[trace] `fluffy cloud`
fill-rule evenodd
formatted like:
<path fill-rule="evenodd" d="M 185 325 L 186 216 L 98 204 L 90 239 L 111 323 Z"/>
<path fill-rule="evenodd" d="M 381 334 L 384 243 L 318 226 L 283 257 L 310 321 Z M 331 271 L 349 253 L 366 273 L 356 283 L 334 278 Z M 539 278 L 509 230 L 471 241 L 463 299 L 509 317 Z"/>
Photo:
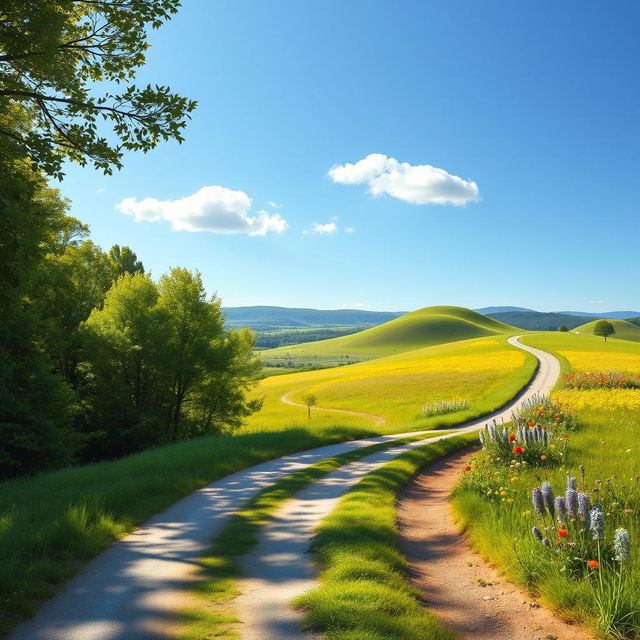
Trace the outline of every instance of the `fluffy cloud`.
<path fill-rule="evenodd" d="M 158 200 L 154 198 L 146 198 L 140 201 L 134 198 L 126 198 L 117 205 L 118 210 L 133 217 L 136 222 L 169 222 L 174 230 L 197 232 L 205 231 L 224 234 L 243 233 L 253 236 L 263 236 L 270 232 L 282 233 L 287 227 L 287 221 L 278 214 L 271 214 L 263 210 L 249 216 L 252 200 L 246 193 L 219 186 L 205 186 L 193 194 L 177 200 Z"/>
<path fill-rule="evenodd" d="M 420 205 L 433 204 L 463 206 L 470 202 L 477 202 L 480 198 L 479 190 L 476 183 L 451 174 L 444 170 L 430 165 L 412 165 L 381 154 L 371 154 L 358 162 L 334 166 L 327 175 L 335 182 L 342 184 L 367 184 L 372 195 L 377 196 L 385 194 L 412 204 Z"/>
<path fill-rule="evenodd" d="M 303 232 L 305 234 L 309 234 L 324 235 L 336 233 L 338 229 L 337 225 L 335 221 L 332 221 L 327 223 L 319 223 L 315 222 L 311 225 L 310 229 Z"/>

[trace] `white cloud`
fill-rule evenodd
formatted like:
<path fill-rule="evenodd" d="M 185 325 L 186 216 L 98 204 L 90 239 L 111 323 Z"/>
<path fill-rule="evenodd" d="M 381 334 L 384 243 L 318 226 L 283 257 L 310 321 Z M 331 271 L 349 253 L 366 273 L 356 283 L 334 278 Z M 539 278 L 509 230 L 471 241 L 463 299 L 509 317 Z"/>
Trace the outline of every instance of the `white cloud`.
<path fill-rule="evenodd" d="M 358 230 L 356 228 L 352 227 L 347 227 L 343 230 L 347 233 L 354 233 Z"/>
<path fill-rule="evenodd" d="M 342 305 L 342 308 L 349 309 L 360 309 L 364 308 L 368 306 L 366 303 L 362 302 L 358 302 L 354 303 Z"/>
<path fill-rule="evenodd" d="M 604 304 L 604 301 L 600 300 L 592 300 L 587 302 L 589 303 L 587 304 L 598 304 L 596 305 Z"/>
<path fill-rule="evenodd" d="M 243 233 L 253 236 L 263 236 L 270 232 L 282 233 L 287 227 L 287 221 L 278 214 L 271 214 L 261 209 L 254 216 L 249 215 L 252 200 L 246 193 L 219 186 L 205 186 L 193 194 L 177 200 L 159 200 L 149 197 L 139 201 L 133 197 L 122 200 L 117 206 L 118 210 L 133 217 L 136 222 L 169 222 L 174 230 L 194 232 L 205 231 L 224 234 Z"/>
<path fill-rule="evenodd" d="M 321 223 L 313 222 L 309 230 L 305 230 L 302 234 L 307 234 L 326 235 L 336 233 L 338 229 L 336 222 L 333 219 L 331 222 L 325 223 Z"/>
<path fill-rule="evenodd" d="M 273 201 L 269 201 L 268 203 L 270 207 L 275 208 L 280 208 L 280 205 Z"/>
<path fill-rule="evenodd" d="M 100 194 L 105 192 L 106 190 L 106 188 L 105 187 L 101 187 L 96 190 L 96 193 Z"/>
<path fill-rule="evenodd" d="M 401 163 L 394 158 L 381 154 L 371 154 L 354 164 L 350 163 L 335 166 L 327 173 L 334 182 L 342 184 L 368 184 L 370 194 L 375 196 L 388 195 L 412 204 L 420 205 L 433 204 L 463 206 L 470 202 L 477 202 L 480 198 L 479 189 L 476 183 L 451 174 L 444 170 L 430 165 L 412 165 L 405 162 Z"/>

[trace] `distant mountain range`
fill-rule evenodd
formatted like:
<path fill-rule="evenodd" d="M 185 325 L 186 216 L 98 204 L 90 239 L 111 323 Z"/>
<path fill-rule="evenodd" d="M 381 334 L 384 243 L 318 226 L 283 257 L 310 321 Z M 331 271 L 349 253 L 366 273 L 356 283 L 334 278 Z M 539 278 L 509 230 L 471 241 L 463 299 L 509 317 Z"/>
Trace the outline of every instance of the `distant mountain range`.
<path fill-rule="evenodd" d="M 272 306 L 246 306 L 244 307 L 227 307 L 222 309 L 226 317 L 226 324 L 230 327 L 249 327 L 257 331 L 271 331 L 283 328 L 349 327 L 369 327 L 381 324 L 402 316 L 406 312 L 378 312 L 354 309 L 322 310 L 303 308 L 291 308 Z"/>
<path fill-rule="evenodd" d="M 528 308 L 509 306 L 497 306 L 493 307 L 487 307 L 479 309 L 474 309 L 474 311 L 487 315 L 491 315 L 501 313 L 513 312 L 532 313 L 552 313 L 556 315 L 564 315 L 584 317 L 603 319 L 603 318 L 618 319 L 627 319 L 640 316 L 640 312 L 636 311 L 621 311 L 599 312 L 568 311 L 548 312 L 539 312 Z"/>
<path fill-rule="evenodd" d="M 306 308 L 292 308 L 272 306 L 223 307 L 227 326 L 233 328 L 248 327 L 257 332 L 270 332 L 295 329 L 340 328 L 354 328 L 361 329 L 375 326 L 405 315 L 406 312 L 382 312 L 353 309 L 321 310 Z M 556 330 L 561 325 L 566 325 L 569 330 L 585 323 L 585 319 L 607 318 L 612 319 L 627 319 L 640 317 L 640 311 L 614 311 L 598 313 L 588 312 L 539 312 L 528 308 L 513 306 L 492 306 L 473 310 L 505 323 L 528 330 Z"/>

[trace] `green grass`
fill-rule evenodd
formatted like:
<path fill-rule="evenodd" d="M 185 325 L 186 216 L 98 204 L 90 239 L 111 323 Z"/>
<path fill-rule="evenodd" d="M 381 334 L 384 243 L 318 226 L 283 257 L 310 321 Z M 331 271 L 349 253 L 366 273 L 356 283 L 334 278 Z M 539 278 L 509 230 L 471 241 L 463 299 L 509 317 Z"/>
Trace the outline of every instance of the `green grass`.
<path fill-rule="evenodd" d="M 4 482 L 0 494 L 0 633 L 5 632 L 24 618 L 33 615 L 42 600 L 53 595 L 57 587 L 76 572 L 83 562 L 99 554 L 116 539 L 128 533 L 147 518 L 208 483 L 252 465 L 290 453 L 328 444 L 372 435 L 372 429 L 332 425 L 310 429 L 299 428 L 267 433 L 214 436 L 158 448 L 117 461 L 67 469 L 31 478 Z"/>
<path fill-rule="evenodd" d="M 334 511 L 320 525 L 312 550 L 321 569 L 321 586 L 298 598 L 295 603 L 304 611 L 307 625 L 322 630 L 325 640 L 450 640 L 454 637 L 420 603 L 418 593 L 408 585 L 406 578 L 406 561 L 397 548 L 396 509 L 396 496 L 421 467 L 454 450 L 468 445 L 477 439 L 476 435 L 466 433 L 409 451 L 365 477 L 342 499 Z"/>
<path fill-rule="evenodd" d="M 624 574 L 623 594 L 617 601 L 624 611 L 633 612 L 626 622 L 617 622 L 622 637 L 633 637 L 632 626 L 640 633 L 640 522 L 637 516 L 640 511 L 640 458 L 636 447 L 640 430 L 640 390 L 620 390 L 602 389 L 585 391 L 558 391 L 553 394 L 567 410 L 579 408 L 577 432 L 571 434 L 568 458 L 564 464 L 544 472 L 539 469 L 517 470 L 508 473 L 518 479 L 508 487 L 513 503 L 502 502 L 476 492 L 462 482 L 454 497 L 453 506 L 473 545 L 483 556 L 499 566 L 514 581 L 541 595 L 544 602 L 562 617 L 583 622 L 595 629 L 604 637 L 609 637 L 597 615 L 593 591 L 586 579 L 570 579 L 555 567 L 531 533 L 531 527 L 537 522 L 531 511 L 531 488 L 548 479 L 557 493 L 564 490 L 567 474 L 579 478 L 578 465 L 583 464 L 587 470 L 584 488 L 597 501 L 608 494 L 607 480 L 611 479 L 616 495 L 614 506 L 608 507 L 606 516 L 608 536 L 619 526 L 629 530 L 633 546 L 631 566 Z M 558 354 L 562 358 L 564 372 L 575 370 L 612 370 L 640 374 L 640 345 L 631 341 L 602 339 L 590 335 L 553 333 L 528 336 L 523 342 Z M 495 484 L 508 485 L 504 477 L 496 476 Z M 623 509 L 634 509 L 628 515 Z"/>
<path fill-rule="evenodd" d="M 210 550 L 200 561 L 199 579 L 193 589 L 198 601 L 197 606 L 184 613 L 182 621 L 184 629 L 180 634 L 180 640 L 204 640 L 211 638 L 233 639 L 238 637 L 237 628 L 238 620 L 233 613 L 231 602 L 238 593 L 236 581 L 242 574 L 236 558 L 249 552 L 257 543 L 261 527 L 268 522 L 279 506 L 305 487 L 344 465 L 389 448 L 442 434 L 429 434 L 404 438 L 353 450 L 321 461 L 281 479 L 258 494 L 230 519 L 213 543 Z"/>
<path fill-rule="evenodd" d="M 363 417 L 333 414 L 314 409 L 309 421 L 304 410 L 288 407 L 279 401 L 279 395 L 268 397 L 265 403 L 266 412 L 256 415 L 241 432 L 232 436 L 214 436 L 154 449 L 122 460 L 68 469 L 31 478 L 3 483 L 0 495 L 0 549 L 3 561 L 0 567 L 0 634 L 27 617 L 86 561 L 106 549 L 114 540 L 127 534 L 147 518 L 208 483 L 251 465 L 289 453 L 336 442 L 385 433 L 397 433 L 407 429 L 454 425 L 509 401 L 530 377 L 535 367 L 532 359 L 504 344 L 501 338 L 490 338 L 495 344 L 456 343 L 455 349 L 447 355 L 448 344 L 433 348 L 424 358 L 434 367 L 432 378 L 424 378 L 422 386 L 433 385 L 428 391 L 441 399 L 447 399 L 447 394 L 462 395 L 467 388 L 475 393 L 471 411 L 416 422 L 399 420 L 377 427 Z M 423 397 L 403 398 L 397 393 L 408 381 L 400 375 L 384 378 L 384 370 L 369 369 L 364 386 L 353 385 L 363 393 L 355 404 L 387 412 L 396 400 L 406 415 L 416 415 Z M 287 375 L 264 380 L 263 384 L 285 381 L 285 391 L 297 376 Z M 511 349 L 520 360 L 504 368 L 503 356 Z M 479 366 L 488 370 L 478 378 L 472 369 Z M 390 364 L 405 369 L 411 359 L 398 362 Z M 445 374 L 442 367 L 460 369 Z M 339 371 L 356 371 L 359 364 Z M 371 382 L 377 375 L 382 377 L 377 385 Z M 324 372 L 312 372 L 298 376 L 317 375 Z M 387 396 L 390 388 L 397 397 Z M 276 410 L 269 411 L 270 401 Z M 488 396 L 480 398 L 487 388 Z M 324 401 L 324 391 L 318 401 Z"/>
<path fill-rule="evenodd" d="M 283 404 L 281 397 L 288 392 L 291 400 L 302 403 L 305 395 L 310 393 L 317 397 L 318 406 L 312 410 L 312 420 L 306 422 L 322 425 L 324 421 L 335 421 L 336 413 L 323 412 L 320 407 L 357 411 L 378 415 L 386 419 L 388 424 L 376 428 L 382 433 L 395 430 L 398 426 L 427 429 L 453 425 L 479 416 L 498 408 L 514 397 L 533 375 L 537 362 L 533 356 L 506 343 L 505 335 L 454 342 L 415 350 L 346 367 L 270 377 L 262 381 L 256 393 L 265 399 L 262 410 L 249 418 L 246 429 L 259 431 L 286 427 L 306 420 L 306 409 Z M 450 415 L 429 418 L 421 415 L 421 407 L 427 403 L 455 399 L 468 401 L 468 409 Z M 344 415 L 339 418 L 346 424 L 370 424 L 370 420 L 360 417 Z"/>
<path fill-rule="evenodd" d="M 513 334 L 517 332 L 515 328 L 465 308 L 449 306 L 436 306 L 418 310 L 391 321 L 351 335 L 316 342 L 306 343 L 262 351 L 260 355 L 267 366 L 278 364 L 285 366 L 322 366 L 337 366 L 344 363 L 382 357 L 425 347 L 461 340 L 497 335 Z"/>

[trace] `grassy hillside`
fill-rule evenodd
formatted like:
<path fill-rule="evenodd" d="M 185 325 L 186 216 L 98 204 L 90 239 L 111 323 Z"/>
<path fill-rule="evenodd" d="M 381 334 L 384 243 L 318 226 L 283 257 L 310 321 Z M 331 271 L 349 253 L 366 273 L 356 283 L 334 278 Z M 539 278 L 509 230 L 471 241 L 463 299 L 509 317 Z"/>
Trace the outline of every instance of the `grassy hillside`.
<path fill-rule="evenodd" d="M 305 366 L 327 367 L 386 356 L 420 348 L 467 339 L 501 335 L 517 332 L 515 328 L 508 325 L 465 308 L 449 306 L 434 306 L 415 311 L 386 323 L 355 334 L 318 342 L 300 344 L 262 352 L 261 356 L 266 366 L 282 366 L 286 367 Z"/>
<path fill-rule="evenodd" d="M 624 340 L 636 342 L 640 342 L 640 327 L 625 320 L 620 320 L 610 319 L 609 321 L 613 326 L 616 333 L 608 339 Z M 594 327 L 598 321 L 595 320 L 576 327 L 575 331 L 581 334 L 593 335 Z"/>
<path fill-rule="evenodd" d="M 281 375 L 263 380 L 257 393 L 264 397 L 264 409 L 250 418 L 246 429 L 260 431 L 312 424 L 323 425 L 339 419 L 350 424 L 371 424 L 368 420 L 358 416 L 333 414 L 314 407 L 311 421 L 307 420 L 306 409 L 285 404 L 281 399 L 284 394 L 294 402 L 304 403 L 304 396 L 310 393 L 316 396 L 318 407 L 370 413 L 386 418 L 388 425 L 412 423 L 428 426 L 453 424 L 502 405 L 518 391 L 534 372 L 535 359 L 524 352 L 507 344 L 504 336 L 491 337 L 467 340 L 417 349 L 349 366 Z M 469 406 L 463 411 L 433 418 L 421 418 L 421 407 L 425 404 L 442 400 L 466 400 Z"/>

